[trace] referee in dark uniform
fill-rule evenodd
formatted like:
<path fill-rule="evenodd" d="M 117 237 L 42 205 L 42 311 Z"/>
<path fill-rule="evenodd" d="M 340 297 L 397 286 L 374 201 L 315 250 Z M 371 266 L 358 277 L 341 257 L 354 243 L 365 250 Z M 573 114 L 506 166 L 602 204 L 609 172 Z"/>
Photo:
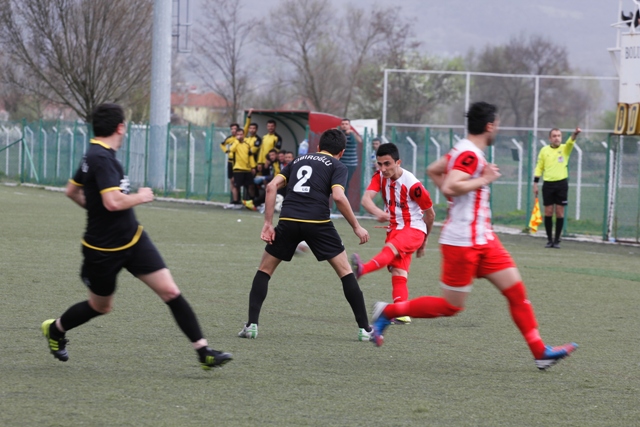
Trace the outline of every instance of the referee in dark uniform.
<path fill-rule="evenodd" d="M 153 201 L 154 197 L 151 188 L 140 188 L 137 193 L 131 194 L 129 181 L 116 157 L 116 151 L 121 146 L 126 130 L 124 112 L 118 104 L 100 104 L 92 113 L 92 128 L 95 136 L 85 154 L 81 165 L 66 187 L 66 195 L 79 205 L 87 210 L 87 227 L 82 241 L 83 263 L 81 269 L 81 278 L 88 289 L 88 300 L 73 305 L 58 318 L 44 321 L 41 328 L 53 356 L 61 361 L 68 361 L 66 332 L 87 322 L 93 318 L 111 312 L 118 273 L 124 268 L 147 285 L 167 304 L 180 328 L 191 342 L 203 369 L 208 369 L 222 365 L 231 360 L 231 354 L 210 349 L 203 335 L 194 312 L 180 291 L 154 245 L 137 221 L 132 208 L 137 205 Z"/>
<path fill-rule="evenodd" d="M 259 268 L 253 280 L 249 298 L 249 319 L 237 336 L 245 338 L 256 338 L 258 333 L 258 319 L 262 305 L 267 295 L 269 281 L 280 262 L 291 260 L 299 243 L 305 240 L 318 261 L 327 260 L 334 269 L 342 282 L 344 294 L 352 309 L 359 328 L 358 337 L 359 341 L 369 341 L 371 333 L 363 295 L 351 267 L 341 239 L 330 219 L 330 210 L 329 199 L 331 195 L 338 208 L 360 240 L 360 244 L 366 243 L 369 238 L 368 232 L 360 226 L 352 210 L 344 192 L 347 180 L 347 167 L 339 161 L 345 149 L 346 141 L 344 134 L 339 130 L 334 129 L 323 132 L 319 144 L 319 152 L 300 156 L 286 166 L 268 185 L 265 203 L 265 220 L 260 238 L 267 243 Z M 278 224 L 275 228 L 272 223 L 277 190 L 286 186 L 287 191 L 282 207 Z"/>

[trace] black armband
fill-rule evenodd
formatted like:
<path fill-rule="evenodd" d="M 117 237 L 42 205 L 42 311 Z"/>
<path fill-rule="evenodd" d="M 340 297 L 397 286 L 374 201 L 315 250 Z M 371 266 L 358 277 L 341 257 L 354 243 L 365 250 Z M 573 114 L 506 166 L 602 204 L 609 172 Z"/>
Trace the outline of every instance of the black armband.
<path fill-rule="evenodd" d="M 534 183 L 538 183 L 540 179 L 540 177 L 536 176 L 534 178 Z"/>

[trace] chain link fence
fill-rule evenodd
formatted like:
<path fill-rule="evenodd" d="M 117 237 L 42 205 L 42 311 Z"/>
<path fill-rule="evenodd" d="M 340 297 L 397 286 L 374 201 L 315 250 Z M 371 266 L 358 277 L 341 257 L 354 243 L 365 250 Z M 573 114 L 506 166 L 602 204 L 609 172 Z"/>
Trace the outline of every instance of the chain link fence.
<path fill-rule="evenodd" d="M 627 136 L 621 137 L 604 133 L 584 132 L 578 140 L 569 162 L 570 181 L 569 204 L 566 210 L 565 235 L 580 234 L 596 235 L 608 240 L 640 242 L 640 138 Z M 81 123 L 40 121 L 36 123 L 5 122 L 0 124 L 0 171 L 5 177 L 19 181 L 64 187 L 79 165 L 90 141 L 90 129 Z M 229 183 L 226 177 L 226 154 L 219 148 L 226 135 L 227 128 L 187 126 L 170 126 L 167 135 L 164 188 L 156 189 L 157 193 L 170 197 L 228 202 L 229 198 Z M 495 223 L 526 229 L 533 204 L 532 179 L 539 150 L 546 143 L 545 138 L 535 137 L 533 130 L 507 130 L 500 132 L 494 144 L 487 152 L 488 160 L 499 165 L 502 177 L 492 185 L 492 209 Z M 414 173 L 429 190 L 442 218 L 446 209 L 446 200 L 426 177 L 425 171 L 428 164 L 447 152 L 464 134 L 464 127 L 394 127 L 381 137 L 384 141 L 397 143 L 404 167 Z M 129 124 L 127 133 L 117 155 L 134 188 L 148 186 L 149 154 L 150 142 L 148 125 Z M 363 143 L 359 145 L 360 164 L 351 182 L 348 195 L 354 210 L 363 213 L 359 201 L 374 172 L 371 140 L 375 133 L 371 130 L 365 134 Z M 309 133 L 310 150 L 317 149 L 318 134 Z M 564 137 L 568 137 L 570 130 L 564 128 Z"/>

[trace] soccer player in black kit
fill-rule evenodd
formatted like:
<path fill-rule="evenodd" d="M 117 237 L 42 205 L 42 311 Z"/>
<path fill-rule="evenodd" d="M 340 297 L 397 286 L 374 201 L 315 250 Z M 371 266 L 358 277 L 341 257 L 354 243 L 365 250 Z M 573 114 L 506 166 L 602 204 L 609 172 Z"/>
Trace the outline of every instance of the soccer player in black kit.
<path fill-rule="evenodd" d="M 347 167 L 339 161 L 345 149 L 346 139 L 340 130 L 333 129 L 325 131 L 321 136 L 318 153 L 304 155 L 297 158 L 286 166 L 268 185 L 265 203 L 265 219 L 260 238 L 267 243 L 259 268 L 254 278 L 249 298 L 249 319 L 237 336 L 244 338 L 256 338 L 258 334 L 258 319 L 262 305 L 267 295 L 269 281 L 281 261 L 290 261 L 301 241 L 306 242 L 318 261 L 327 260 L 337 273 L 342 283 L 345 296 L 352 309 L 359 327 L 358 340 L 363 341 L 370 341 L 371 333 L 363 295 L 351 267 L 340 237 L 330 219 L 330 209 L 329 200 L 331 196 L 344 217 L 352 227 L 361 244 L 367 243 L 369 237 L 368 232 L 359 225 L 344 192 L 347 180 Z M 276 196 L 278 189 L 286 186 L 287 191 L 276 228 L 272 223 Z"/>
<path fill-rule="evenodd" d="M 83 262 L 81 270 L 81 278 L 88 290 L 88 300 L 73 305 L 57 319 L 50 319 L 43 322 L 41 328 L 54 357 L 63 362 L 68 360 L 66 332 L 87 322 L 93 318 L 111 312 L 118 273 L 124 268 L 147 285 L 167 304 L 180 328 L 191 342 L 203 369 L 207 370 L 224 364 L 232 359 L 231 354 L 217 351 L 210 348 L 201 331 L 196 315 L 178 288 L 155 246 L 137 221 L 132 208 L 137 205 L 153 201 L 154 196 L 151 188 L 140 188 L 137 193 L 130 194 L 129 181 L 116 157 L 116 151 L 121 146 L 126 130 L 124 112 L 119 105 L 106 103 L 96 107 L 92 114 L 92 124 L 95 137 L 84 156 L 81 166 L 67 185 L 66 195 L 87 211 L 87 227 L 82 242 Z"/>

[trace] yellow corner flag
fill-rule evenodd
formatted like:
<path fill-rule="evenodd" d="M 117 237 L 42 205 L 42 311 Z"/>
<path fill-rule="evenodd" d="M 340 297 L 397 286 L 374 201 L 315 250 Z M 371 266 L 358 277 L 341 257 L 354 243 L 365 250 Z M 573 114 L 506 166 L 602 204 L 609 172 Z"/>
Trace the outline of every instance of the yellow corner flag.
<path fill-rule="evenodd" d="M 539 199 L 536 197 L 534 206 L 531 215 L 529 226 L 531 234 L 537 233 L 538 227 L 542 222 L 542 218 L 540 210 Z"/>

